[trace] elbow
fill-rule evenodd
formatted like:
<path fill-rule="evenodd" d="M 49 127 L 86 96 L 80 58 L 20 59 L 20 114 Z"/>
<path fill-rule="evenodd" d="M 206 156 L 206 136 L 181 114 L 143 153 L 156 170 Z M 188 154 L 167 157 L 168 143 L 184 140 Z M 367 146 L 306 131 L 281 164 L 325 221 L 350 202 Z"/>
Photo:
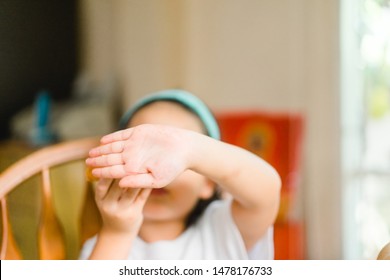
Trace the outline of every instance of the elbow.
<path fill-rule="evenodd" d="M 276 191 L 280 194 L 281 189 L 282 185 L 282 181 L 280 176 L 278 172 L 275 169 L 273 173 L 274 179 L 274 185 L 275 185 L 274 187 Z"/>
<path fill-rule="evenodd" d="M 268 208 L 272 214 L 273 219 L 272 217 L 273 224 L 276 220 L 279 212 L 281 196 L 282 181 L 280 175 L 275 171 L 274 171 L 272 183 L 268 186 L 270 186 L 270 196 L 268 202 Z"/>

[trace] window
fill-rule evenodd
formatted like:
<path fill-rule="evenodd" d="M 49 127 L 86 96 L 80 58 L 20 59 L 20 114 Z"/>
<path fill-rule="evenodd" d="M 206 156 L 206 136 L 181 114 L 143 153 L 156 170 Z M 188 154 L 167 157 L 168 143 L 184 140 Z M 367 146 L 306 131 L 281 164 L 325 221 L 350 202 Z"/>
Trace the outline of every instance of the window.
<path fill-rule="evenodd" d="M 390 0 L 343 0 L 341 11 L 341 51 L 342 67 L 341 74 L 342 142 L 342 155 L 344 198 L 344 250 L 346 259 L 371 259 L 376 258 L 379 249 L 390 241 Z"/>

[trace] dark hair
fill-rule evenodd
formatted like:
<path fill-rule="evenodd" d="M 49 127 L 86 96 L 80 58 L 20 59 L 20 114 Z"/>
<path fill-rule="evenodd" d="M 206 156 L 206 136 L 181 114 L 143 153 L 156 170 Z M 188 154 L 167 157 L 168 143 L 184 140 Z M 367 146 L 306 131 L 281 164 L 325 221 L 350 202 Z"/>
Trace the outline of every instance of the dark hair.
<path fill-rule="evenodd" d="M 210 198 L 206 199 L 199 199 L 196 205 L 192 211 L 191 211 L 186 220 L 185 227 L 187 228 L 196 223 L 203 213 L 208 206 L 214 201 L 221 199 L 221 195 L 219 190 L 217 186 L 216 186 L 213 194 Z"/>
<path fill-rule="evenodd" d="M 215 189 L 211 197 L 207 199 L 198 199 L 197 203 L 190 213 L 189 214 L 185 222 L 185 227 L 187 228 L 196 223 L 201 216 L 205 210 L 213 201 L 221 199 L 221 194 L 217 185 L 215 185 Z M 159 102 L 169 102 L 174 103 L 180 106 L 185 109 L 199 119 L 200 119 L 198 115 L 191 108 L 180 102 L 175 100 L 157 100 L 150 102 L 141 106 L 134 112 L 132 116 L 128 121 L 127 125 L 130 123 L 133 116 L 142 109 L 154 103 Z M 204 133 L 207 134 L 207 130 L 202 121 L 202 128 Z"/>

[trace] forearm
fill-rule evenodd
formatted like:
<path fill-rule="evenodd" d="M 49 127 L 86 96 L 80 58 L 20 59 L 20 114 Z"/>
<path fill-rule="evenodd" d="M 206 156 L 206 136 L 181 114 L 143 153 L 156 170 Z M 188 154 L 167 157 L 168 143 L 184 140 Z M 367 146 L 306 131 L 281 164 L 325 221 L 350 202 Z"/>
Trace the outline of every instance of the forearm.
<path fill-rule="evenodd" d="M 241 148 L 200 135 L 194 134 L 193 145 L 191 149 L 191 169 L 211 179 L 227 191 L 232 194 L 234 198 L 244 206 L 249 207 L 255 207 L 268 204 L 275 199 L 277 203 L 280 189 L 280 177 L 274 168 L 266 162 L 257 156 Z"/>
<path fill-rule="evenodd" d="M 233 196 L 232 211 L 233 218 L 243 238 L 245 245 L 248 250 L 262 237 L 270 226 L 274 223 L 279 207 L 279 203 L 281 183 L 279 175 L 273 167 L 263 160 L 255 155 L 241 148 L 200 135 L 193 134 L 193 144 L 192 142 L 190 169 L 207 177 L 214 181 L 222 188 Z"/>

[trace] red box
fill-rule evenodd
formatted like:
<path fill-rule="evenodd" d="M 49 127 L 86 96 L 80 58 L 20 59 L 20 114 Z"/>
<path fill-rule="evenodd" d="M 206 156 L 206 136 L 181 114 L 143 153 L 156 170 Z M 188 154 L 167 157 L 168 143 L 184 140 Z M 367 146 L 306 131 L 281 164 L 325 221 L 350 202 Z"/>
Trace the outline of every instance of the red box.
<path fill-rule="evenodd" d="M 301 260 L 305 259 L 304 232 L 304 228 L 302 223 L 298 221 L 286 221 L 288 222 L 276 223 L 274 226 L 274 248 L 275 252 L 274 257 L 275 260 Z"/>
<path fill-rule="evenodd" d="M 279 212 L 277 220 L 282 222 L 286 220 L 291 209 L 299 182 L 300 166 L 302 150 L 303 118 L 301 114 L 285 113 L 273 113 L 258 111 L 228 111 L 215 114 L 221 129 L 221 136 L 223 141 L 242 147 L 258 155 L 272 165 L 278 172 L 282 181 L 281 200 Z"/>

